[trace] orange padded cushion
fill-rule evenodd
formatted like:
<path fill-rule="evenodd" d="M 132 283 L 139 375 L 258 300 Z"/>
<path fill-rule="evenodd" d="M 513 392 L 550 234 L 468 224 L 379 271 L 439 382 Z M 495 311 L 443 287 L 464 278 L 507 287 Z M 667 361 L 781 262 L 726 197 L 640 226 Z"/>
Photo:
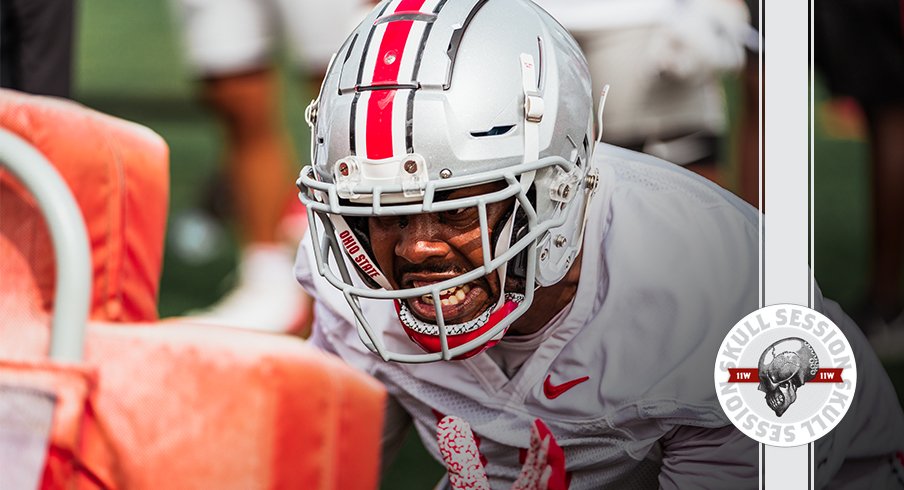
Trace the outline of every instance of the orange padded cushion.
<path fill-rule="evenodd" d="M 0 90 L 0 126 L 16 134 L 32 144 L 52 162 L 68 185 L 86 218 L 93 265 L 93 288 L 90 312 L 93 319 L 116 321 L 149 321 L 157 318 L 156 304 L 162 260 L 168 198 L 168 147 L 158 135 L 145 127 L 102 114 L 70 101 L 28 95 L 10 90 Z M 42 307 L 46 312 L 52 307 L 55 269 L 50 240 L 44 222 L 30 197 L 0 169 L 0 198 L 3 220 L 17 225 L 15 232 L 26 239 L 16 244 L 29 263 L 40 294 Z"/>
<path fill-rule="evenodd" d="M 104 428 L 115 459 L 104 453 L 106 444 L 97 444 L 95 454 L 85 454 L 84 461 L 101 478 L 117 488 L 139 489 L 187 488 L 248 489 L 372 489 L 378 486 L 380 440 L 385 392 L 380 382 L 309 346 L 297 338 L 168 321 L 154 327 L 91 324 L 86 363 L 97 368 L 98 387 L 90 401 L 99 426 Z"/>
<path fill-rule="evenodd" d="M 118 488 L 135 490 L 178 489 L 253 489 L 368 490 L 378 487 L 385 390 L 381 383 L 293 337 L 168 321 L 161 324 L 126 325 L 92 322 L 88 327 L 86 359 L 82 366 L 63 366 L 43 361 L 0 361 L 0 385 L 24 386 L 54 393 L 58 399 L 42 489 L 77 488 Z M 45 347 L 34 341 L 18 344 L 22 356 L 39 360 Z"/>

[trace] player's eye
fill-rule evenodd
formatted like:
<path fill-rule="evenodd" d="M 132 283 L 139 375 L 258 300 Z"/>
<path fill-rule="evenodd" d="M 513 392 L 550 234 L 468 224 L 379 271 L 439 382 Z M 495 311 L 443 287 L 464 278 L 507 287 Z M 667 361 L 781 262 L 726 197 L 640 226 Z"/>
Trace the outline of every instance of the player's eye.
<path fill-rule="evenodd" d="M 454 209 L 440 213 L 440 217 L 443 222 L 457 226 L 464 226 L 469 225 L 477 220 L 478 214 L 476 208 L 472 207 L 466 207 L 462 208 Z"/>
<path fill-rule="evenodd" d="M 395 226 L 402 228 L 407 227 L 409 219 L 408 216 L 402 215 L 400 216 L 380 216 L 371 218 L 379 227 L 384 228 Z"/>

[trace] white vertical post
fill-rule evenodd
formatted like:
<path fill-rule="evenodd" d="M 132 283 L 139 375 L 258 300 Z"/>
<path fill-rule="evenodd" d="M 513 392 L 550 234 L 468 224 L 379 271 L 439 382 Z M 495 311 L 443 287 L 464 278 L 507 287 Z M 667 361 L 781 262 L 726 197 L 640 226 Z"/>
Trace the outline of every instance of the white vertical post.
<path fill-rule="evenodd" d="M 763 28 L 765 102 L 764 106 L 765 130 L 764 138 L 765 154 L 764 170 L 765 214 L 764 258 L 763 269 L 764 304 L 791 303 L 810 307 L 811 276 L 809 267 L 810 237 L 810 99 L 809 2 L 802 0 L 790 0 L 763 5 L 765 12 Z M 763 490 L 811 488 L 812 480 L 808 445 L 789 448 L 764 447 L 760 485 Z"/>

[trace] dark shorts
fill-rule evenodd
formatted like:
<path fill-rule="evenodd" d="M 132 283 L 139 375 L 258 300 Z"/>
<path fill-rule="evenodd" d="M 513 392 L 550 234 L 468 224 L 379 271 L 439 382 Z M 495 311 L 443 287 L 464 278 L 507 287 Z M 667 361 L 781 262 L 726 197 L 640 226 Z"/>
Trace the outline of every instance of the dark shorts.
<path fill-rule="evenodd" d="M 901 4 L 899 0 L 820 0 L 814 12 L 815 19 L 815 61 L 825 78 L 830 89 L 835 94 L 852 96 L 868 108 L 878 105 L 904 101 L 904 37 L 902 33 L 902 20 Z"/>
<path fill-rule="evenodd" d="M 74 11 L 75 0 L 0 0 L 0 86 L 36 94 L 69 97 L 71 89 Z"/>

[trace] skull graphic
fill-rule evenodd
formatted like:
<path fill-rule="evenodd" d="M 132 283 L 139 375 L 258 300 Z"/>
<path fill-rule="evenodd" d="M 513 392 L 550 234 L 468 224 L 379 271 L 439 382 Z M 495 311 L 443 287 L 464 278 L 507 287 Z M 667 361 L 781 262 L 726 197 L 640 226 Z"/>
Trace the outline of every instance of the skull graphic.
<path fill-rule="evenodd" d="M 766 393 L 765 399 L 767 404 L 779 418 L 797 399 L 796 391 L 807 382 L 814 378 L 819 368 L 819 360 L 813 347 L 805 340 L 795 337 L 790 337 L 778 341 L 769 346 L 760 357 L 758 366 L 760 383 L 758 389 Z"/>

